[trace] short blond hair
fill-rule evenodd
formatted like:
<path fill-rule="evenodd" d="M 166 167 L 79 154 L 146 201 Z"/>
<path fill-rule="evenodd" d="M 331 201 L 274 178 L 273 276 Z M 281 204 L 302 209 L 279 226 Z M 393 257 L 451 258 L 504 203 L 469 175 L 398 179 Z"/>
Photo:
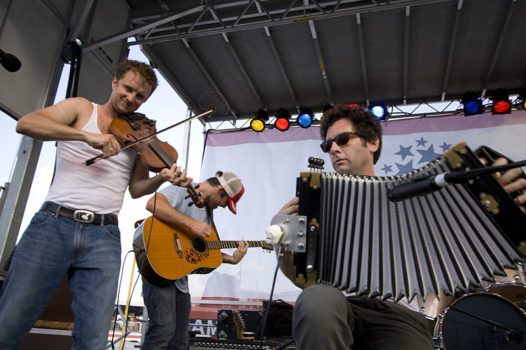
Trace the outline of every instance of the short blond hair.
<path fill-rule="evenodd" d="M 116 79 L 119 80 L 129 71 L 136 72 L 142 76 L 145 80 L 152 88 L 152 93 L 156 89 L 158 85 L 158 81 L 155 73 L 151 66 L 142 62 L 134 60 L 127 60 L 127 59 L 120 62 L 117 67 L 115 75 Z"/>

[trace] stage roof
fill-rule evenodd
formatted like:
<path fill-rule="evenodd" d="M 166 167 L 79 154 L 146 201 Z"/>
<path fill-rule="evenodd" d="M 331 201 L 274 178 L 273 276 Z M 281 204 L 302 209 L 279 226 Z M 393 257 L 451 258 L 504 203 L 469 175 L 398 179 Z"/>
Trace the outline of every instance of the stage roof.
<path fill-rule="evenodd" d="M 274 113 L 279 108 L 287 108 L 292 114 L 302 105 L 319 112 L 326 103 L 367 103 L 381 101 L 390 104 L 415 103 L 459 99 L 464 92 L 472 90 L 481 94 L 499 88 L 517 90 L 524 85 L 526 69 L 526 2 L 506 0 L 457 0 L 325 1 L 266 1 L 260 0 L 238 1 L 200 1 L 163 0 L 151 1 L 128 0 L 132 13 L 132 25 L 136 41 L 196 115 L 211 108 L 216 109 L 210 120 L 234 120 L 252 117 L 260 107 Z"/>
<path fill-rule="evenodd" d="M 257 109 L 266 109 L 271 114 L 282 107 L 294 114 L 301 105 L 318 112 L 328 103 L 368 103 L 380 101 L 389 104 L 417 103 L 460 99 L 464 92 L 471 90 L 483 96 L 498 88 L 508 89 L 512 93 L 525 86 L 526 68 L 526 0 L 340 0 L 334 1 L 312 0 L 247 0 L 241 1 L 213 0 L 205 1 L 179 0 L 126 0 L 131 10 L 130 29 L 83 45 L 83 52 L 89 52 L 126 37 L 136 40 L 128 45 L 141 45 L 144 52 L 196 115 L 214 107 L 215 111 L 205 122 L 230 120 L 235 121 L 253 117 Z"/>

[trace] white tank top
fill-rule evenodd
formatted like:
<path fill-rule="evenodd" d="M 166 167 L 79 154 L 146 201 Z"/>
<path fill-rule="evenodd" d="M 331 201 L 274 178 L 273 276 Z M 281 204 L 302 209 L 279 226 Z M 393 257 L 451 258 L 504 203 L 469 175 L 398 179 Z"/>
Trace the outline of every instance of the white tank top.
<path fill-rule="evenodd" d="M 57 147 L 56 172 L 46 200 L 75 209 L 87 209 L 99 214 L 106 214 L 111 213 L 118 214 L 122 206 L 124 195 L 129 183 L 137 155 L 136 151 L 132 149 L 123 150 L 116 155 L 107 159 L 102 159 L 87 167 L 83 162 L 100 154 L 102 152 L 81 141 L 58 141 Z M 82 129 L 90 133 L 101 134 L 97 124 L 97 105 L 93 103 L 93 111 L 89 120 Z"/>

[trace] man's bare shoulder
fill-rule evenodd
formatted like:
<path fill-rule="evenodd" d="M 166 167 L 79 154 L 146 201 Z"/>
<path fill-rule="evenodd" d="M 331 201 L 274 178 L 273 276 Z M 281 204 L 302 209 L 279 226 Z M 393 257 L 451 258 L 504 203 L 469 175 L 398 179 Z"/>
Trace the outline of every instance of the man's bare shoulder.
<path fill-rule="evenodd" d="M 54 106 L 58 112 L 58 115 L 62 117 L 64 125 L 65 123 L 77 128 L 80 128 L 86 124 L 90 117 L 93 111 L 94 105 L 90 101 L 83 97 L 72 97 L 59 102 Z"/>
<path fill-rule="evenodd" d="M 93 104 L 87 99 L 83 97 L 71 97 L 73 98 L 68 98 L 61 101 L 55 104 L 55 106 L 65 110 L 81 111 L 86 110 L 92 110 L 92 108 Z"/>

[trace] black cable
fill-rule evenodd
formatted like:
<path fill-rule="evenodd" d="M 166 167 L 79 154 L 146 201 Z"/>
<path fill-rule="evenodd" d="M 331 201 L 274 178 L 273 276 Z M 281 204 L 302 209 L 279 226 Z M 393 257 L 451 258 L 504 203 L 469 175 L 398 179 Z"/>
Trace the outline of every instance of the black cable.
<path fill-rule="evenodd" d="M 120 276 L 118 285 L 117 296 L 117 307 L 114 312 L 113 315 L 115 315 L 115 321 L 113 326 L 112 333 L 111 342 L 112 350 L 114 350 L 114 343 L 113 343 L 115 335 L 116 326 L 117 320 L 117 316 L 118 312 L 117 312 L 119 304 L 118 303 L 120 292 L 123 276 L 123 272 L 126 260 L 130 252 L 132 252 L 133 251 L 128 251 L 125 256 L 124 260 L 121 266 Z"/>
<path fill-rule="evenodd" d="M 295 340 L 293 339 L 281 345 L 274 350 L 280 350 L 284 349 L 289 345 L 295 342 Z"/>
<path fill-rule="evenodd" d="M 124 334 L 123 342 L 123 346 L 125 345 L 126 341 L 126 337 L 129 333 L 129 328 L 127 315 L 126 314 L 126 319 L 124 323 L 125 324 L 126 334 Z M 130 303 L 136 286 L 138 282 L 140 276 L 139 274 L 136 278 L 136 279 L 132 288 L 132 290 L 130 294 Z"/>
<path fill-rule="evenodd" d="M 127 252 L 127 253 L 121 267 L 121 275 L 119 281 L 117 295 L 117 300 L 119 299 L 122 280 L 123 278 L 123 271 L 125 264 L 127 258 L 130 252 L 135 252 L 131 250 Z M 117 308 L 114 313 L 115 317 L 115 322 L 113 327 L 112 332 L 111 344 L 112 350 L 115 350 L 114 346 L 114 342 L 116 326 L 117 317 L 118 303 L 117 304 Z M 138 275 L 136 280 L 132 289 L 132 293 L 130 295 L 130 301 L 134 291 L 142 272 L 142 267 L 138 269 Z M 152 230 L 153 230 L 153 220 L 152 220 L 149 231 L 149 235 L 147 243 L 145 246 L 145 251 L 146 253 L 150 242 Z M 157 197 L 157 191 L 155 191 L 154 194 L 153 215 L 155 215 L 156 203 Z M 124 324 L 127 331 L 128 327 L 128 319 L 123 320 L 123 326 Z M 126 339 L 124 335 L 124 344 Z"/>
<path fill-rule="evenodd" d="M 144 264 L 138 268 L 138 275 L 134 283 L 130 296 L 130 300 L 131 300 L 135 289 L 139 279 L 142 275 L 145 266 Z M 153 229 L 153 218 L 149 230 L 149 236 L 144 248 L 146 253 L 147 253 Z M 155 214 L 156 208 L 157 194 L 157 190 L 154 193 L 154 199 L 152 215 L 153 217 Z M 112 339 L 111 343 L 112 347 L 112 350 L 114 350 L 114 342 L 113 344 L 115 334 L 116 322 L 115 323 L 113 329 Z M 120 294 L 120 290 L 122 278 L 122 269 L 121 271 L 121 279 L 119 282 L 119 284 L 117 296 L 121 295 Z M 128 331 L 128 318 L 122 321 L 125 326 L 126 331 Z M 126 255 L 122 268 L 123 270 L 125 263 L 126 259 L 129 253 L 135 251 L 130 249 Z M 126 341 L 126 335 L 121 334 L 121 336 L 124 336 L 124 341 L 123 346 Z M 143 227 L 144 230 L 144 224 Z M 144 241 L 144 236 L 143 239 Z"/>
<path fill-rule="evenodd" d="M 139 279 L 140 278 L 140 274 L 138 274 L 135 281 L 130 294 L 130 302 L 132 298 Z M 116 321 L 114 324 L 112 338 L 112 349 L 114 350 L 114 338 L 116 325 Z M 124 321 L 123 319 L 123 324 L 125 327 L 127 333 L 129 329 L 128 326 L 128 321 L 127 317 Z M 123 263 L 123 267 L 122 270 L 124 268 L 126 259 L 129 253 L 133 252 L 133 250 L 131 250 L 127 252 L 125 259 Z M 126 338 L 127 334 L 121 334 L 122 337 L 123 335 L 123 344 L 124 346 L 126 342 Z M 117 297 L 119 297 L 120 293 L 120 282 L 119 285 Z M 121 282 L 122 280 L 122 275 L 121 277 Z"/>
<path fill-rule="evenodd" d="M 147 256 L 148 251 L 151 238 L 153 230 L 154 219 L 156 211 L 157 193 L 155 190 L 153 198 L 154 199 L 153 203 L 152 218 L 149 229 L 148 239 L 146 243 L 144 245 L 144 253 Z M 146 263 L 141 264 L 141 266 L 139 266 L 139 262 L 137 262 L 139 275 L 141 275 L 142 277 L 143 272 L 146 267 Z M 143 232 L 145 227 L 145 223 L 143 220 Z M 144 243 L 144 235 L 145 234 L 141 233 L 142 237 Z M 146 256 L 146 262 L 148 258 Z"/>
<path fill-rule="evenodd" d="M 152 214 L 152 219 L 149 230 L 149 235 L 148 240 L 145 246 L 145 252 L 148 252 L 149 244 L 150 244 L 151 236 L 153 229 L 153 224 L 154 222 L 153 217 L 155 217 L 156 209 L 157 195 L 157 191 L 155 191 L 153 198 L 154 198 Z M 143 228 L 144 230 L 144 226 L 143 224 Z"/>
<path fill-rule="evenodd" d="M 275 284 L 281 261 L 281 248 L 276 248 L 279 249 L 277 253 L 277 263 L 274 275 L 272 284 L 271 291 L 266 309 L 264 315 L 262 322 L 262 326 L 260 334 L 260 347 L 262 346 L 261 342 L 263 341 L 265 329 L 266 327 L 266 323 L 270 309 L 273 296 L 274 288 L 275 288 Z"/>

